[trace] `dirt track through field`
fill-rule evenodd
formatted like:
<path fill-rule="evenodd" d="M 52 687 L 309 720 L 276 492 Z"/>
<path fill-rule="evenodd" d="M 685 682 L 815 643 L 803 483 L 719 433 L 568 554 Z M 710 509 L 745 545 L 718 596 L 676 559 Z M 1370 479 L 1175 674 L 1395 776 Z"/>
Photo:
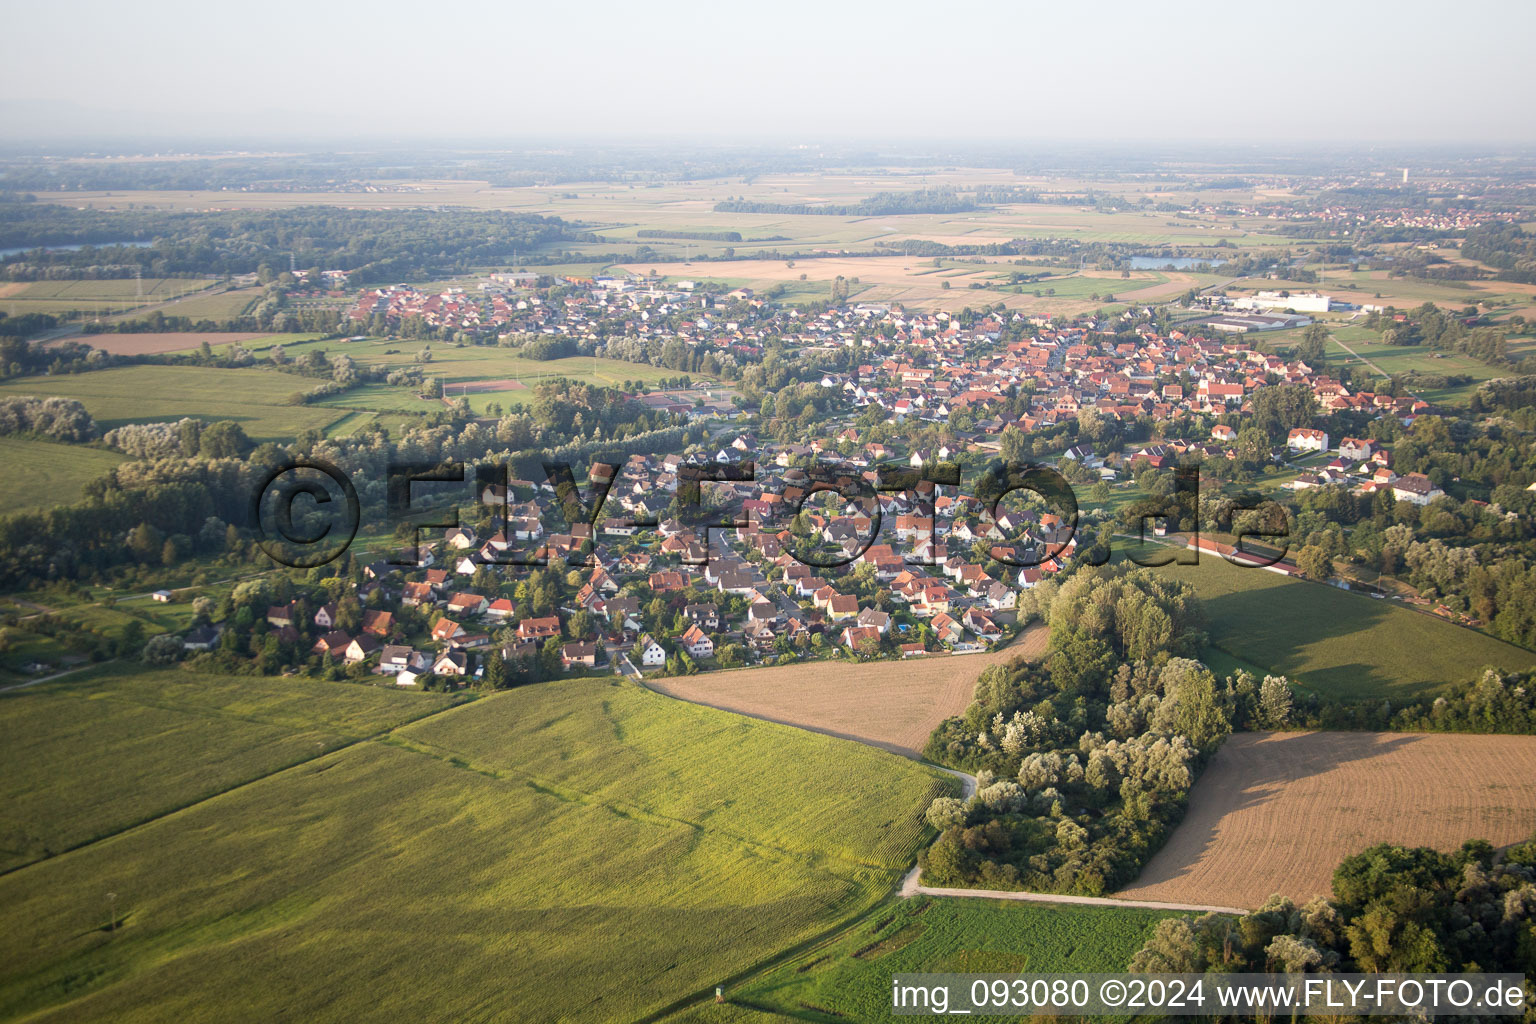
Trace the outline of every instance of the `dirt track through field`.
<path fill-rule="evenodd" d="M 1037 623 L 1004 649 L 975 655 L 937 655 L 897 662 L 883 661 L 855 664 L 840 662 L 814 662 L 775 668 L 759 668 L 648 680 L 646 685 L 664 695 L 869 744 L 916 759 L 934 728 L 946 718 L 963 713 L 972 699 L 977 678 L 985 668 L 1022 655 L 1036 661 L 1044 654 L 1049 631 Z"/>
<path fill-rule="evenodd" d="M 1193 788 L 1188 814 L 1135 882 L 1115 895 L 1134 900 L 1211 903 L 1256 908 L 1275 892 L 1300 901 L 1330 893 L 1333 868 L 1344 858 L 1382 841 L 1452 851 L 1468 839 L 1483 838 L 1501 846 L 1528 839 L 1536 828 L 1536 736 L 1328 733 L 1242 733 L 1229 738 Z"/>

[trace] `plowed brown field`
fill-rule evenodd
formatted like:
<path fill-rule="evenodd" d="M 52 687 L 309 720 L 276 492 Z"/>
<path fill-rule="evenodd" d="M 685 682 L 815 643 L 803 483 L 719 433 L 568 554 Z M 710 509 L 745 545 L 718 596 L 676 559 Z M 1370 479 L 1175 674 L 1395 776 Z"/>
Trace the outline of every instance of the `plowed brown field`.
<path fill-rule="evenodd" d="M 1135 883 L 1116 894 L 1127 898 L 1256 907 L 1275 892 L 1300 901 L 1330 893 L 1332 872 L 1341 859 L 1382 841 L 1452 851 L 1467 839 L 1484 838 L 1501 847 L 1530 837 L 1536 826 L 1536 737 L 1514 736 L 1324 732 L 1238 734 L 1227 741 L 1194 787 L 1188 812 L 1166 846 L 1154 856 Z"/>
<path fill-rule="evenodd" d="M 962 713 L 971 702 L 977 678 L 985 667 L 1021 656 L 1037 659 L 1045 652 L 1049 631 L 1037 623 L 1003 650 L 971 655 L 935 655 L 916 659 L 862 663 L 816 662 L 781 667 L 757 668 L 649 680 L 646 685 L 663 694 L 725 710 L 871 744 L 908 757 L 918 757 L 930 733 L 944 719 Z"/>

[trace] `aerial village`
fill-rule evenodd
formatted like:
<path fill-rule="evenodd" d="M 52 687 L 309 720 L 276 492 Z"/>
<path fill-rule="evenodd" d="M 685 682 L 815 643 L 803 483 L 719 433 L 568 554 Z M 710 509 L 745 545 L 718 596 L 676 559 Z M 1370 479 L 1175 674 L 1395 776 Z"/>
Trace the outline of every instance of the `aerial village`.
<path fill-rule="evenodd" d="M 702 292 L 691 283 L 640 278 L 565 279 L 540 290 L 536 274 L 493 275 L 478 295 L 457 289 L 430 296 L 405 286 L 364 289 L 350 315 L 360 325 L 418 317 L 434 327 L 500 337 L 516 332 L 593 343 L 600 324 L 624 323 L 626 338 L 703 350 L 710 368 L 759 355 L 770 337 L 797 349 L 856 350 L 849 372 L 827 373 L 817 381 L 838 410 L 796 444 L 757 434 L 728 386 L 696 384 L 693 391 L 635 392 L 635 400 L 708 427 L 709 442 L 678 453 L 632 454 L 613 473 L 586 482 L 607 495 L 592 523 L 567 523 L 551 481 L 513 480 L 479 494 L 483 515 L 387 559 L 358 567 L 345 593 L 316 607 L 299 600 L 268 607 L 264 624 L 287 650 L 349 673 L 391 675 L 401 685 L 459 686 L 518 665 L 537 672 L 687 673 L 813 657 L 866 659 L 954 656 L 988 649 L 1014 635 L 1019 597 L 1065 564 L 1081 541 L 1056 513 L 1026 507 L 993 513 L 964 484 L 880 491 L 861 507 L 817 504 L 807 469 L 820 461 L 873 485 L 881 468 L 998 458 L 1006 430 L 1022 432 L 1029 457 L 1073 465 L 1071 477 L 1124 487 L 1141 470 L 1170 468 L 1183 458 L 1231 459 L 1254 390 L 1276 384 L 1305 384 L 1321 409 L 1411 420 L 1431 407 L 1418 397 L 1354 391 L 1303 362 L 1267 353 L 1246 335 L 1188 329 L 1127 331 L 1137 312 L 1061 323 L 1000 310 L 967 316 L 860 303 L 811 311 L 775 304 L 746 290 Z M 1309 460 L 1288 489 L 1344 484 L 1424 505 L 1440 494 L 1426 477 L 1395 475 L 1387 447 L 1358 437 L 1332 442 L 1323 430 L 1300 427 L 1269 454 L 1275 464 Z M 1200 436 L 1166 436 L 1101 452 L 1078 431 L 1064 444 L 1058 425 L 1084 419 L 1206 424 Z M 753 462 L 752 480 L 711 484 L 711 519 L 678 505 L 679 486 L 693 467 Z M 867 439 L 858 425 L 875 421 L 909 429 L 944 424 L 952 441 L 930 448 Z M 217 642 L 216 627 L 204 625 L 185 638 L 189 649 L 208 649 Z M 541 586 L 530 586 L 530 563 L 542 563 Z"/>

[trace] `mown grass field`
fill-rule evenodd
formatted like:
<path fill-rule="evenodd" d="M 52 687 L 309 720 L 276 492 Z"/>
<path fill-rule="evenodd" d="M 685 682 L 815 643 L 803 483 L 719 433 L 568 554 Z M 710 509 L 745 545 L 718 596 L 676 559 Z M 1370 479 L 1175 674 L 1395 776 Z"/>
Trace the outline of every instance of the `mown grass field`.
<path fill-rule="evenodd" d="M 1381 333 L 1359 326 L 1336 327 L 1329 344 L 1328 355 L 1332 361 L 1354 364 L 1379 376 L 1436 375 L 1465 375 L 1472 378 L 1471 383 L 1441 388 L 1414 387 L 1410 379 L 1408 383 L 1410 390 L 1431 402 L 1454 404 L 1464 403 L 1481 381 L 1510 374 L 1508 370 L 1492 366 L 1466 355 L 1448 351 L 1437 351 L 1424 346 L 1391 346 L 1383 343 Z"/>
<path fill-rule="evenodd" d="M 1378 600 L 1322 584 L 1295 580 L 1261 569 L 1236 567 L 1215 556 L 1203 553 L 1197 566 L 1166 566 L 1155 570 L 1191 583 L 1204 604 L 1212 647 L 1233 661 L 1216 660 L 1221 669 L 1254 666 L 1326 695 L 1352 699 L 1418 696 L 1477 675 L 1485 664 L 1513 670 L 1536 666 L 1536 653 L 1384 600 Z"/>
<path fill-rule="evenodd" d="M 1166 912 L 1113 908 L 1038 905 L 999 900 L 939 898 L 920 896 L 878 910 L 858 926 L 727 992 L 735 1011 L 767 1013 L 804 1021 L 874 1021 L 891 1019 L 891 976 L 904 972 L 988 973 L 1121 972 Z M 711 1003 L 670 1019 L 668 1023 L 730 1021 L 738 1018 L 716 1015 L 720 1009 Z"/>
<path fill-rule="evenodd" d="M 247 288 L 196 295 L 172 302 L 159 310 L 165 316 L 182 316 L 200 319 L 224 320 L 242 315 L 254 307 L 261 297 L 262 288 Z M 139 319 L 151 314 L 136 314 L 129 319 Z"/>
<path fill-rule="evenodd" d="M 520 357 L 511 349 L 494 346 L 458 346 L 391 339 L 372 339 L 358 341 L 300 339 L 296 341 L 256 341 L 248 347 L 262 356 L 279 342 L 291 359 L 316 349 L 330 356 L 345 354 L 361 365 L 399 367 L 423 364 L 427 373 L 443 380 L 446 395 L 453 400 L 464 394 L 476 414 L 486 414 L 493 403 L 509 410 L 529 401 L 538 383 L 558 377 L 606 387 L 622 387 L 626 382 L 646 386 L 684 374 L 661 367 L 604 358 L 574 357 L 542 361 Z M 352 409 L 392 413 L 423 413 L 441 411 L 442 403 L 419 398 L 415 388 L 370 384 L 318 401 L 308 408 Z M 480 381 L 520 381 L 524 388 L 492 391 L 474 390 Z M 430 348 L 430 361 L 421 363 L 422 352 Z M 708 379 L 693 373 L 693 380 Z"/>
<path fill-rule="evenodd" d="M 312 1020 L 634 1020 L 857 916 L 886 897 L 926 835 L 920 817 L 930 798 L 953 785 L 923 766 L 854 744 L 671 701 L 615 679 L 555 682 L 493 695 L 284 770 L 70 853 L 0 876 L 0 895 L 13 924 L 0 939 L 0 1006 L 33 1020 L 214 1021 L 300 1016 Z M 91 757 L 72 738 L 56 754 Z M 116 893 L 117 931 L 111 930 L 109 893 Z M 162 742 L 158 758 L 173 757 L 177 745 Z"/>
<path fill-rule="evenodd" d="M 290 395 L 314 387 L 316 380 L 270 371 L 193 366 L 141 365 L 106 369 L 79 374 L 21 378 L 0 384 L 0 398 L 29 395 L 66 397 L 80 400 L 105 431 L 126 423 L 171 421 L 190 416 L 208 421 L 233 420 L 254 440 L 288 441 L 309 428 L 322 430 L 342 416 L 335 409 L 285 404 Z"/>
<path fill-rule="evenodd" d="M 22 283 L 20 287 L 6 286 L 0 289 L 0 308 L 12 316 L 30 313 L 64 313 L 77 310 L 98 313 L 129 310 L 145 305 L 163 302 L 204 289 L 213 282 L 208 279 L 169 278 L 145 278 L 141 282 L 129 279 L 45 281 Z"/>
<path fill-rule="evenodd" d="M 0 493 L 0 515 L 72 503 L 80 498 L 85 484 L 124 460 L 125 456 L 109 450 L 38 440 L 7 437 L 0 439 L 0 465 L 4 465 L 11 484 Z"/>
<path fill-rule="evenodd" d="M 114 663 L 35 687 L 0 694 L 0 793 L 0 871 L 7 871 L 160 816 L 340 746 L 445 707 L 454 700 L 444 695 L 403 693 L 362 686 L 294 680 L 203 676 L 174 669 L 151 670 Z"/>

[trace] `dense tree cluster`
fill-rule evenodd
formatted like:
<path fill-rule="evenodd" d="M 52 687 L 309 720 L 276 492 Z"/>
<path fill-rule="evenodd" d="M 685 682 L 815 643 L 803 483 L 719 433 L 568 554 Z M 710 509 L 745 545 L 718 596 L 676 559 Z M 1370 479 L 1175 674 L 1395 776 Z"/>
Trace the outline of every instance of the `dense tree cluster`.
<path fill-rule="evenodd" d="M 1319 897 L 1302 906 L 1276 895 L 1255 912 L 1235 919 L 1219 914 L 1164 919 L 1129 965 L 1137 972 L 1306 973 L 1331 972 L 1491 972 L 1536 973 L 1536 838 L 1497 854 L 1487 841 L 1470 841 L 1455 853 L 1382 844 L 1345 859 L 1334 872 L 1332 900 Z"/>
<path fill-rule="evenodd" d="M 1536 235 L 1517 224 L 1494 223 L 1469 228 L 1461 245 L 1461 252 L 1464 257 L 1481 262 L 1496 269 L 1501 280 L 1529 283 L 1536 282 Z"/>
<path fill-rule="evenodd" d="M 1185 584 L 1171 585 L 1146 570 L 1083 567 L 1022 616 L 1040 610 L 1052 625 L 1052 644 L 1044 666 L 1018 661 L 984 670 L 967 713 L 940 725 L 924 752 L 935 761 L 976 771 L 979 788 L 968 801 L 940 797 L 930 809 L 929 819 L 942 834 L 923 859 L 926 881 L 1095 894 L 1107 891 L 1132 878 L 1182 815 L 1189 788 L 1203 763 L 1235 726 L 1286 724 L 1290 707 L 1290 688 L 1283 679 L 1257 681 L 1246 675 L 1220 682 L 1199 662 L 1176 655 L 1201 643 L 1199 604 Z"/>
<path fill-rule="evenodd" d="M 636 236 L 640 238 L 708 241 L 741 242 L 743 238 L 739 231 L 715 231 L 647 228 L 636 231 Z"/>
<path fill-rule="evenodd" d="M 91 441 L 98 436 L 99 430 L 94 420 L 78 400 L 59 397 L 46 397 L 19 396 L 0 399 L 0 435 L 31 435 L 52 440 L 75 442 Z"/>
<path fill-rule="evenodd" d="M 254 274 L 264 265 L 283 266 L 295 257 L 301 265 L 349 271 L 349 281 L 354 285 L 449 275 L 509 260 L 514 252 L 561 241 L 593 241 L 595 237 L 556 218 L 483 210 L 365 210 L 320 206 L 235 211 L 95 210 L 48 204 L 0 202 L 0 249 L 87 244 L 89 248 L 24 252 L 0 263 L 0 276 L 13 280 L 37 280 L 60 276 L 132 276 L 136 267 L 146 276 Z"/>
<path fill-rule="evenodd" d="M 929 820 L 942 834 L 922 859 L 926 883 L 1099 894 L 1132 879 L 1183 814 L 1189 788 L 1204 763 L 1235 724 L 1284 723 L 1290 687 L 1282 680 L 1271 680 L 1262 688 L 1247 675 L 1220 683 L 1200 662 L 1179 658 L 1101 666 L 1093 686 L 1085 688 L 1077 665 L 1067 679 L 1058 679 L 1061 652 L 1053 650 L 1046 668 L 1021 662 L 987 669 L 978 683 L 975 701 L 962 718 L 948 720 L 934 733 L 925 752 L 931 759 L 976 770 L 978 789 L 968 801 L 940 797 L 929 810 Z"/>
<path fill-rule="evenodd" d="M 875 216 L 902 214 L 945 214 L 971 211 L 980 208 L 975 195 L 967 196 L 950 189 L 922 189 L 906 192 L 882 192 L 854 203 L 844 204 L 809 204 L 757 201 L 735 198 L 716 203 L 715 212 L 740 213 L 763 213 L 786 215 Z"/>

